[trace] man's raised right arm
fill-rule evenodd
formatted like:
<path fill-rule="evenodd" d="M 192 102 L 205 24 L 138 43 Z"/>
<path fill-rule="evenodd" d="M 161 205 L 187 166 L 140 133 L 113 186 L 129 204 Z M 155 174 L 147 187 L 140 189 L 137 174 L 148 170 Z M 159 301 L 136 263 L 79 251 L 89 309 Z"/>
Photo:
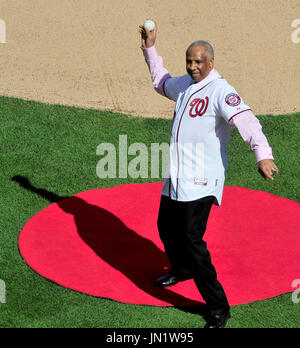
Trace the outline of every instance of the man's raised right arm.
<path fill-rule="evenodd" d="M 163 59 L 158 54 L 155 45 L 157 34 L 157 23 L 155 23 L 155 30 L 150 31 L 142 26 L 141 25 L 139 30 L 141 35 L 141 48 L 143 52 L 145 59 L 149 69 L 154 89 L 160 94 L 174 101 L 176 101 L 180 91 L 182 88 L 182 82 L 184 82 L 187 78 L 177 77 L 173 78 L 168 71 L 163 65 Z"/>
<path fill-rule="evenodd" d="M 164 68 L 163 63 L 163 59 L 158 54 L 155 46 L 153 46 L 149 48 L 140 47 L 142 48 L 146 63 L 147 63 L 151 77 L 154 89 L 160 94 L 169 98 L 169 97 L 166 93 L 165 88 L 165 84 L 168 79 L 172 77 L 171 76 L 168 71 L 168 70 Z"/>

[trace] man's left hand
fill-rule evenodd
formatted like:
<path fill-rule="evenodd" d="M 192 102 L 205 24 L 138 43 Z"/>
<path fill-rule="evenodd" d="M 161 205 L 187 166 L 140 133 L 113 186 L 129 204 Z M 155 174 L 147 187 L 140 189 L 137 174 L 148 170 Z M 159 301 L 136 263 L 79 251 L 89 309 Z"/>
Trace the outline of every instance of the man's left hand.
<path fill-rule="evenodd" d="M 279 170 L 278 168 L 273 161 L 274 160 L 268 159 L 264 159 L 266 160 L 260 160 L 262 161 L 258 162 L 258 170 L 264 179 L 269 179 L 273 181 L 274 180 L 274 176 L 275 174 L 277 175 L 279 174 Z"/>

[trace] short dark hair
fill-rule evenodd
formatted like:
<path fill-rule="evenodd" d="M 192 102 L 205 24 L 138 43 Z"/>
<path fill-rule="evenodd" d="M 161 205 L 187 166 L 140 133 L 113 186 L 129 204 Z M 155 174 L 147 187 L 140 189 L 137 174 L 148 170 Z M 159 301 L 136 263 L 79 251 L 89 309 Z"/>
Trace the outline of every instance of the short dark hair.
<path fill-rule="evenodd" d="M 200 45 L 205 47 L 206 49 L 207 56 L 208 60 L 210 60 L 214 58 L 214 49 L 212 45 L 208 42 L 203 40 L 197 40 L 199 41 L 194 41 L 194 42 L 190 44 L 186 51 L 186 55 L 187 55 L 189 51 L 193 46 Z"/>

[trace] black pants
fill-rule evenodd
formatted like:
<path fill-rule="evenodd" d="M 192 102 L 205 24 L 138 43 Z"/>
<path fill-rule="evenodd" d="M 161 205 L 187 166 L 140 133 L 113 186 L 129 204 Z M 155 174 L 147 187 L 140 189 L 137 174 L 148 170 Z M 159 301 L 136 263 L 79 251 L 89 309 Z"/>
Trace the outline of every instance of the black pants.
<path fill-rule="evenodd" d="M 206 230 L 207 222 L 215 197 L 209 196 L 195 201 L 187 202 L 181 202 L 173 200 L 162 195 L 158 219 L 158 226 L 160 237 L 164 245 L 166 253 L 172 266 L 171 274 L 182 280 L 193 278 L 198 289 L 206 304 L 209 311 L 213 313 L 226 312 L 229 310 L 229 305 L 223 288 L 217 278 L 216 270 L 212 264 L 210 254 L 203 239 L 204 234 Z"/>

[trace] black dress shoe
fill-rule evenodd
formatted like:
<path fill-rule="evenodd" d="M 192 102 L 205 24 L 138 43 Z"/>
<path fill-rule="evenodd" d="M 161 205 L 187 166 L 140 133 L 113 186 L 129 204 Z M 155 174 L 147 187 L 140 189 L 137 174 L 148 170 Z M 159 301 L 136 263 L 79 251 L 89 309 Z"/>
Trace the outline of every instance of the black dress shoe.
<path fill-rule="evenodd" d="M 226 325 L 231 316 L 230 312 L 226 314 L 218 314 L 210 315 L 207 320 L 207 322 L 204 328 L 212 328 L 210 329 L 219 328 L 225 328 Z"/>
<path fill-rule="evenodd" d="M 155 286 L 161 288 L 170 287 L 175 285 L 180 281 L 176 277 L 169 274 L 160 278 L 155 282 Z"/>

